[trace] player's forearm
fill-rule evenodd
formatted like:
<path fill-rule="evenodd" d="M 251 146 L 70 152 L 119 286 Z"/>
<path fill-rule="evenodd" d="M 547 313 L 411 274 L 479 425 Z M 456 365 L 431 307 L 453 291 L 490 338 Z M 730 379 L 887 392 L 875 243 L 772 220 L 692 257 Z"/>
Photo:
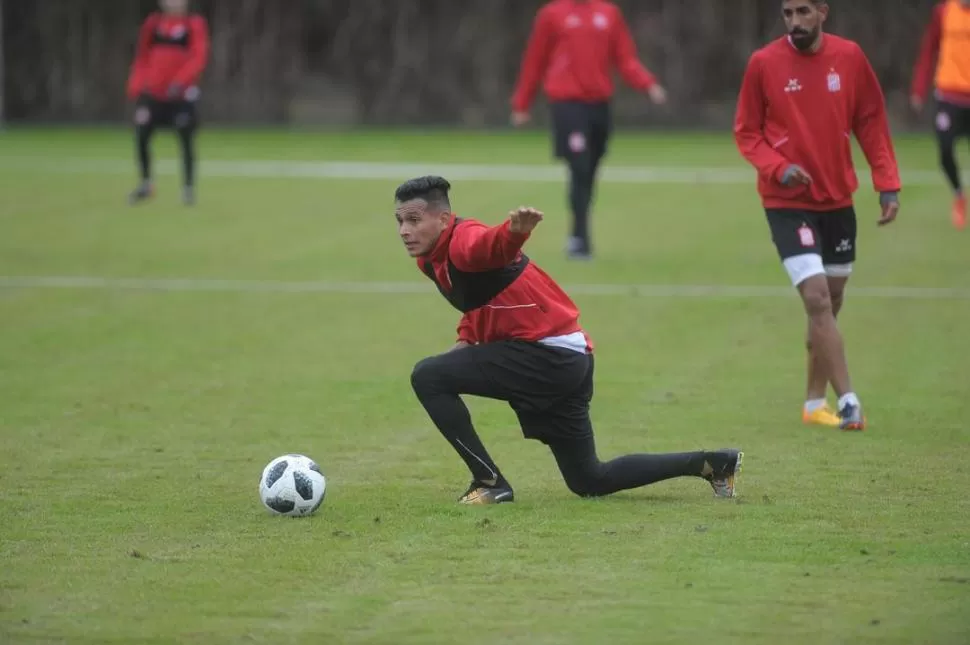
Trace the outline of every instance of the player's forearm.
<path fill-rule="evenodd" d="M 621 75 L 629 86 L 634 89 L 641 91 L 647 91 L 657 83 L 656 77 L 638 60 L 629 61 L 620 69 Z"/>
<path fill-rule="evenodd" d="M 760 175 L 780 181 L 782 175 L 792 162 L 772 148 L 761 134 L 738 134 L 736 138 L 737 145 L 743 157 L 757 170 Z"/>

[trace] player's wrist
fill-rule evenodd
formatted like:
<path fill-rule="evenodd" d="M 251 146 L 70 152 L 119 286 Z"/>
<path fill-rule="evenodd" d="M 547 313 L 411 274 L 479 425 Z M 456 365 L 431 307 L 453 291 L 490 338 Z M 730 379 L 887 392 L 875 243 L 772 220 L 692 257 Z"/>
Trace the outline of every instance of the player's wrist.
<path fill-rule="evenodd" d="M 898 190 L 894 190 L 892 191 L 881 191 L 879 195 L 880 204 L 884 206 L 891 204 L 898 203 L 899 201 Z"/>

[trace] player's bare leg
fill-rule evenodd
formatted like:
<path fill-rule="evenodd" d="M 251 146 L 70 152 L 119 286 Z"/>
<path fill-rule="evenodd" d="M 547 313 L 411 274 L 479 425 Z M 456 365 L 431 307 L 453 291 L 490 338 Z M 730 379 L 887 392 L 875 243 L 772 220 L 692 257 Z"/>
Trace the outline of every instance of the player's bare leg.
<path fill-rule="evenodd" d="M 819 358 L 820 362 L 819 366 L 830 382 L 839 398 L 840 428 L 847 430 L 862 430 L 864 426 L 860 403 L 852 388 L 845 355 L 843 339 L 836 323 L 831 294 L 826 276 L 819 274 L 805 279 L 798 286 L 809 321 L 809 339 L 813 351 Z"/>
<path fill-rule="evenodd" d="M 837 413 L 831 409 L 826 400 L 826 392 L 830 380 L 821 355 L 813 347 L 811 339 L 811 324 L 809 324 L 806 337 L 807 359 L 807 379 L 806 400 L 803 410 L 803 419 L 804 423 L 834 427 L 840 426 L 840 419 Z M 847 277 L 827 277 L 833 317 L 837 319 L 843 303 Z"/>

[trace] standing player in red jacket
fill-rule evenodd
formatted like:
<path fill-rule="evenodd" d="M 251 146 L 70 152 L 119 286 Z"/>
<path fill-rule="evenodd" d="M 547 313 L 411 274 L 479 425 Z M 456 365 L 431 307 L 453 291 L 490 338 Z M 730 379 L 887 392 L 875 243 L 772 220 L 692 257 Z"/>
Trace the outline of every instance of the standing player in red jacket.
<path fill-rule="evenodd" d="M 127 87 L 128 98 L 135 101 L 134 117 L 141 182 L 128 199 L 133 205 L 152 196 L 154 192 L 151 169 L 150 140 L 156 127 L 174 127 L 180 141 L 183 163 L 183 200 L 187 205 L 195 202 L 194 185 L 195 167 L 194 137 L 198 124 L 196 103 L 200 95 L 198 84 L 207 62 L 209 47 L 208 27 L 204 16 L 188 13 L 188 0 L 160 0 L 162 12 L 151 14 L 142 25 Z"/>
<path fill-rule="evenodd" d="M 829 10 L 825 0 L 783 0 L 783 14 L 788 34 L 754 53 L 749 61 L 738 100 L 735 128 L 736 143 L 744 157 L 757 169 L 757 183 L 775 245 L 789 275 L 801 295 L 808 318 L 808 386 L 803 421 L 840 427 L 845 430 L 864 430 L 865 423 L 861 407 L 850 381 L 842 338 L 836 320 L 856 255 L 856 220 L 852 197 L 859 184 L 852 163 L 850 133 L 855 135 L 869 163 L 882 211 L 878 225 L 890 224 L 897 216 L 901 186 L 880 85 L 863 51 L 853 42 L 821 31 Z M 838 415 L 827 407 L 825 395 L 829 381 L 838 396 Z"/>
<path fill-rule="evenodd" d="M 598 167 L 606 152 L 611 129 L 610 101 L 614 90 L 611 74 L 615 68 L 630 87 L 646 92 L 655 104 L 666 103 L 666 91 L 639 61 L 635 44 L 620 9 L 607 0 L 554 0 L 541 8 L 536 17 L 512 101 L 512 123 L 519 127 L 529 121 L 529 110 L 541 82 L 551 106 L 555 157 L 566 160 L 570 171 L 569 201 L 573 217 L 572 234 L 568 243 L 569 256 L 579 259 L 591 258 L 591 238 L 588 219 Z"/>
<path fill-rule="evenodd" d="M 951 213 L 953 225 L 958 229 L 965 228 L 967 221 L 967 205 L 954 149 L 958 138 L 970 135 L 970 0 L 943 0 L 934 8 L 931 20 L 925 31 L 919 55 L 914 69 L 911 93 L 911 105 L 917 112 L 922 109 L 931 86 L 935 84 L 936 112 L 934 120 L 940 155 L 940 162 L 954 195 Z"/>
<path fill-rule="evenodd" d="M 474 479 L 458 502 L 465 504 L 489 504 L 513 501 L 513 490 L 480 441 L 461 395 L 474 395 L 508 402 L 516 414 L 525 437 L 541 441 L 551 449 L 568 488 L 579 496 L 602 496 L 676 477 L 695 476 L 707 480 L 718 497 L 734 497 L 736 475 L 740 470 L 742 452 L 735 450 L 666 454 L 634 454 L 603 463 L 597 457 L 589 409 L 593 391 L 593 346 L 578 321 L 579 310 L 561 288 L 520 250 L 543 215 L 531 207 L 513 210 L 505 223 L 494 227 L 456 217 L 449 203 L 450 184 L 442 177 L 422 177 L 403 183 L 395 193 L 399 234 L 408 252 L 443 295 L 462 315 L 457 332 L 457 344 L 448 352 L 419 361 L 411 376 L 413 390 L 435 424 L 466 464 Z"/>

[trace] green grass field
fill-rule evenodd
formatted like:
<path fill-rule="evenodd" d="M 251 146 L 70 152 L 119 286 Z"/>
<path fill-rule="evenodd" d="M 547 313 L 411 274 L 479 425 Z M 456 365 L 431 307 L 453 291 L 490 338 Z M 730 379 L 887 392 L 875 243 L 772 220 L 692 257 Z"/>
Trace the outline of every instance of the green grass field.
<path fill-rule="evenodd" d="M 124 204 L 134 179 L 131 142 L 123 130 L 10 131 L 0 134 L 0 643 L 132 644 L 311 643 L 451 644 L 846 643 L 970 643 L 970 310 L 970 235 L 949 227 L 948 198 L 929 137 L 899 140 L 900 163 L 917 181 L 905 188 L 900 222 L 879 230 L 865 163 L 859 166 L 860 257 L 841 322 L 855 384 L 867 408 L 870 428 L 854 435 L 802 426 L 803 316 L 774 253 L 750 176 L 727 135 L 617 135 L 608 166 L 741 171 L 741 180 L 601 182 L 594 217 L 598 258 L 591 264 L 568 264 L 560 253 L 568 225 L 562 182 L 454 179 L 453 205 L 462 214 L 498 223 L 510 207 L 528 203 L 548 213 L 529 245 L 529 255 L 574 292 L 599 353 L 593 414 L 602 458 L 628 452 L 741 446 L 747 454 L 737 500 L 716 500 L 701 480 L 677 480 L 595 501 L 571 497 L 543 446 L 524 440 L 504 404 L 471 400 L 479 431 L 517 490 L 516 504 L 466 509 L 453 503 L 468 482 L 464 466 L 430 424 L 409 388 L 409 373 L 416 360 L 451 346 L 457 317 L 408 260 L 395 234 L 392 205 L 396 163 L 416 172 L 446 170 L 453 164 L 550 164 L 545 135 L 372 132 L 360 134 L 207 131 L 201 137 L 200 205 L 190 210 L 179 205 L 176 174 L 162 174 L 155 202 L 133 210 Z M 255 494 L 259 473 L 270 458 L 301 451 L 320 461 L 331 487 L 318 515 L 302 520 L 269 517 Z M 363 161 L 371 179 L 315 177 L 313 162 Z M 176 146 L 164 135 L 155 144 L 170 171 Z M 245 164 L 258 160 L 303 162 L 295 166 Z"/>

